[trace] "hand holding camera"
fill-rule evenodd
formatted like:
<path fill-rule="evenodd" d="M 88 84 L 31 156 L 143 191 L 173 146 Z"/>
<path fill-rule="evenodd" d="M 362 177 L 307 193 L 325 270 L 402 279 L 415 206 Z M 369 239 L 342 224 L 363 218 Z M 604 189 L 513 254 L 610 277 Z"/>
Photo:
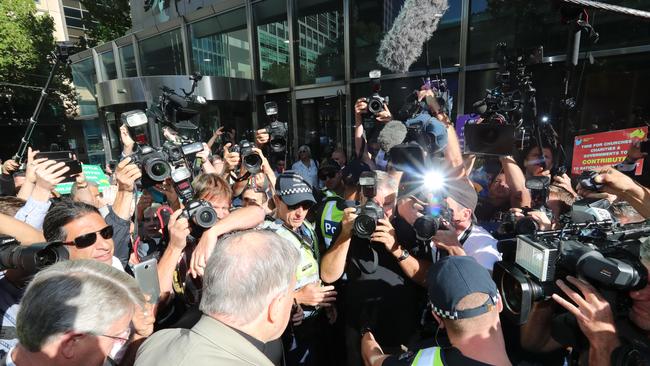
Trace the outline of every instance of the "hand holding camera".
<path fill-rule="evenodd" d="M 118 164 L 115 172 L 115 176 L 119 190 L 122 191 L 132 192 L 135 187 L 135 181 L 142 177 L 141 169 L 135 164 L 131 164 L 131 158 L 127 157 Z"/>
<path fill-rule="evenodd" d="M 36 180 L 36 188 L 40 188 L 49 193 L 58 184 L 62 182 L 66 179 L 66 174 L 70 169 L 65 162 L 58 162 L 54 160 L 46 160 L 38 165 L 35 170 Z"/>
<path fill-rule="evenodd" d="M 187 238 L 190 234 L 190 226 L 188 218 L 182 215 L 184 211 L 183 209 L 179 209 L 174 212 L 170 217 L 168 225 L 170 239 L 169 241 L 169 245 L 174 248 L 178 250 L 183 250 L 186 246 L 187 242 Z"/>
<path fill-rule="evenodd" d="M 240 155 L 239 151 L 230 151 L 230 149 L 232 145 L 231 143 L 227 143 L 224 147 L 224 160 L 226 164 L 226 167 L 227 171 L 232 171 L 236 170 L 240 163 Z"/>
<path fill-rule="evenodd" d="M 122 125 L 121 127 L 120 125 L 120 139 L 122 146 L 124 155 L 128 155 L 132 154 L 134 149 L 135 143 L 130 134 L 126 125 Z"/>
<path fill-rule="evenodd" d="M 399 247 L 396 242 L 396 235 L 395 230 L 389 220 L 385 218 L 378 220 L 378 224 L 375 231 L 370 238 L 371 242 L 374 242 L 384 244 L 385 248 L 391 253 L 397 251 Z"/>

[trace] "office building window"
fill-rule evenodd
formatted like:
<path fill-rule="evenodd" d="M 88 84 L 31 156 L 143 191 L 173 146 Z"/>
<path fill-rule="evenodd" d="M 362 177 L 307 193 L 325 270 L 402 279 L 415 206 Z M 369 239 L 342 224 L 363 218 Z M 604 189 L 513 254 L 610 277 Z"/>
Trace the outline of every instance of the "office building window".
<path fill-rule="evenodd" d="M 122 73 L 123 77 L 133 77 L 137 76 L 137 71 L 135 58 L 133 45 L 129 45 L 118 48 L 120 60 Z"/>
<path fill-rule="evenodd" d="M 185 68 L 180 30 L 176 29 L 153 37 L 139 41 L 141 66 L 143 75 L 182 75 L 186 73 Z"/>
<path fill-rule="evenodd" d="M 342 0 L 328 0 L 315 2 L 297 2 L 298 12 L 296 22 L 298 26 L 293 28 L 298 30 L 298 42 L 294 43 L 298 45 L 299 64 L 297 82 L 299 84 L 307 84 L 320 83 L 344 79 L 344 45 Z"/>
<path fill-rule="evenodd" d="M 245 8 L 242 8 L 198 22 L 189 25 L 189 31 L 192 49 L 191 57 L 193 70 L 202 73 L 203 75 L 220 76 L 252 79 L 252 71 L 250 59 L 250 47 L 248 39 Z"/>
<path fill-rule="evenodd" d="M 112 80 L 117 78 L 117 73 L 114 55 L 112 50 L 104 53 L 99 54 L 100 64 L 100 72 L 102 80 Z"/>
<path fill-rule="evenodd" d="M 404 3 L 404 0 L 386 0 L 382 1 L 370 0 L 351 0 L 351 47 L 352 73 L 353 77 L 367 77 L 370 70 L 380 68 L 376 60 L 377 53 L 381 41 L 384 36 L 391 28 Z M 460 30 L 460 23 L 462 0 L 449 0 L 449 8 L 440 21 L 437 29 L 426 44 L 427 49 L 423 51 L 419 59 L 411 65 L 409 71 L 428 69 L 437 69 L 441 61 L 443 67 L 457 66 L 459 58 Z M 388 70 L 383 69 L 384 73 L 389 73 Z M 404 42 L 414 42 L 406 40 Z"/>
<path fill-rule="evenodd" d="M 260 89 L 270 89 L 286 87 L 290 85 L 289 41 L 288 34 L 288 26 L 285 0 L 265 0 L 257 3 L 253 4 L 253 8 L 254 22 L 256 26 L 256 39 L 259 57 Z"/>
<path fill-rule="evenodd" d="M 72 74 L 75 87 L 77 94 L 77 99 L 79 107 L 80 116 L 92 115 L 97 113 L 95 94 L 95 85 L 97 82 L 97 77 L 92 57 L 73 64 L 72 65 Z"/>

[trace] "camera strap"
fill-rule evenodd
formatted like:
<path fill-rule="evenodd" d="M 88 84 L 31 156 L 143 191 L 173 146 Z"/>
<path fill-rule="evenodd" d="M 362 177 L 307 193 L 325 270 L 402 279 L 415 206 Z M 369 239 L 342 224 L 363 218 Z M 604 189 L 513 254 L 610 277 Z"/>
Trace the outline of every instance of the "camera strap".
<path fill-rule="evenodd" d="M 471 234 L 473 227 L 473 222 L 468 229 L 463 232 L 463 233 L 459 239 L 461 246 L 463 246 L 465 242 L 469 237 Z"/>

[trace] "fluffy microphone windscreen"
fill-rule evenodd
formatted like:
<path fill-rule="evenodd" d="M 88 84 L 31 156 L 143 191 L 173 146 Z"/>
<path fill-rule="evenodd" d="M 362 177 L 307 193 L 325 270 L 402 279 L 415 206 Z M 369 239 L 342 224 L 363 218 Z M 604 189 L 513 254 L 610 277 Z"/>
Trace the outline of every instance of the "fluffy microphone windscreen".
<path fill-rule="evenodd" d="M 377 57 L 377 62 L 382 66 L 394 72 L 407 72 L 410 67 L 421 55 L 424 43 L 429 39 L 438 26 L 440 20 L 448 8 L 448 0 L 406 0 L 392 27 L 382 40 Z"/>
<path fill-rule="evenodd" d="M 379 133 L 377 140 L 379 144 L 381 149 L 385 152 L 389 152 L 392 147 L 398 145 L 402 143 L 406 137 L 407 133 L 407 129 L 405 125 L 400 121 L 394 120 L 387 123 Z"/>

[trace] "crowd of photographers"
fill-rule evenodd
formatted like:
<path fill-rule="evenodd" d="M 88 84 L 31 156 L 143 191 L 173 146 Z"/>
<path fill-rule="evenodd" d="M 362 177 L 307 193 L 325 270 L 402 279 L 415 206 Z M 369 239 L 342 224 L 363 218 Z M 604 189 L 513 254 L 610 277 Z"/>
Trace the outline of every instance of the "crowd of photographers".
<path fill-rule="evenodd" d="M 359 99 L 355 105 L 354 153 L 335 148 L 319 160 L 305 144 L 292 160 L 277 125 L 244 137 L 220 128 L 207 143 L 185 142 L 171 130 L 164 131 L 169 141 L 161 150 L 143 145 L 127 122 L 121 128 L 122 160 L 107 169 L 112 185 L 102 191 L 82 174 L 69 175 L 70 164 L 29 149 L 23 173 L 14 159 L 3 162 L 0 180 L 0 266 L 0 306 L 3 314 L 0 347 L 3 365 L 78 365 L 125 364 L 148 365 L 427 365 L 642 364 L 650 362 L 650 289 L 647 285 L 650 251 L 644 220 L 650 217 L 650 190 L 613 166 L 574 180 L 553 170 L 556 150 L 532 144 L 518 156 L 486 158 L 463 153 L 453 124 L 430 85 L 414 93 L 417 116 L 402 135 L 385 100 L 372 97 Z M 633 225 L 636 257 L 610 259 L 586 243 L 573 267 L 539 284 L 528 277 L 517 283 L 512 264 L 522 261 L 514 235 L 523 234 L 535 242 L 539 233 L 554 233 L 551 242 L 573 229 L 580 214 L 589 216 L 579 223 L 604 222 L 610 232 Z M 645 156 L 638 142 L 631 147 L 626 166 Z M 610 289 L 593 280 L 599 275 L 623 281 Z M 71 193 L 62 197 L 54 188 L 63 181 L 73 181 Z M 554 270 L 540 255 L 532 258 Z M 394 128 L 397 138 L 380 130 Z"/>

